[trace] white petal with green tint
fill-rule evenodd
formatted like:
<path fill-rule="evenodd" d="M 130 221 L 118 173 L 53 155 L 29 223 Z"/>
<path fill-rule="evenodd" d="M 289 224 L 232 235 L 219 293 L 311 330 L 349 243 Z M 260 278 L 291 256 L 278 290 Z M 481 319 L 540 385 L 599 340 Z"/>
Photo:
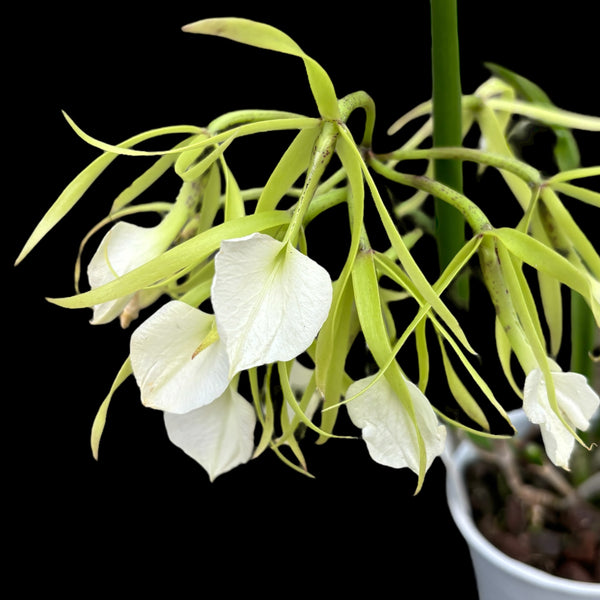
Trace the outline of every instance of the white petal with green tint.
<path fill-rule="evenodd" d="M 303 352 L 313 342 L 328 314 L 332 295 L 332 284 L 328 272 L 314 261 L 291 246 L 264 234 L 256 233 L 245 237 L 223 241 L 221 248 L 215 258 L 215 275 L 212 287 L 212 302 L 215 313 L 218 331 L 227 349 L 230 363 L 230 375 L 259 365 L 290 360 Z"/>
<path fill-rule="evenodd" d="M 256 414 L 251 404 L 230 386 L 222 395 L 210 404 L 184 414 L 164 413 L 164 419 L 170 441 L 199 463 L 207 471 L 211 481 L 233 468 L 250 460 L 254 449 L 254 432 L 256 421 Z"/>
<path fill-rule="evenodd" d="M 143 405 L 173 413 L 184 413 L 208 404 L 223 394 L 229 383 L 229 367 L 225 347 L 214 335 L 214 317 L 175 299 L 164 305 L 138 327 L 132 335 L 130 345 L 131 362 L 134 375 L 140 388 Z"/>
<path fill-rule="evenodd" d="M 525 382 L 523 408 L 529 420 L 533 423 L 539 424 L 547 455 L 554 464 L 565 469 L 569 470 L 569 461 L 575 442 L 575 438 L 551 407 L 544 377 L 541 369 L 534 369 L 527 376 Z M 552 376 L 558 407 L 567 423 L 574 429 L 585 430 L 589 427 L 589 422 L 600 404 L 600 399 L 597 393 L 588 385 L 587 380 L 583 375 L 571 372 L 553 371 Z M 552 368 L 560 368 L 553 364 Z"/>
<path fill-rule="evenodd" d="M 89 283 L 92 289 L 98 288 L 112 281 L 160 255 L 166 248 L 162 239 L 161 230 L 157 227 L 142 227 L 126 222 L 119 222 L 111 228 L 104 237 L 89 264 L 87 270 Z M 104 324 L 110 322 L 119 315 L 134 295 L 133 294 L 94 306 L 92 324 Z"/>
<path fill-rule="evenodd" d="M 362 430 L 362 435 L 372 459 L 380 464 L 395 468 L 409 467 L 415 473 L 419 474 L 419 452 L 417 436 L 413 423 L 402 404 L 385 378 L 381 377 L 373 383 L 374 375 L 355 382 L 349 386 L 346 396 L 351 399 L 347 405 L 349 415 L 354 425 Z M 416 416 L 416 421 L 425 445 L 427 470 L 436 456 L 443 451 L 446 435 L 446 428 L 439 424 L 436 416 L 426 397 L 412 382 L 407 381 Z"/>

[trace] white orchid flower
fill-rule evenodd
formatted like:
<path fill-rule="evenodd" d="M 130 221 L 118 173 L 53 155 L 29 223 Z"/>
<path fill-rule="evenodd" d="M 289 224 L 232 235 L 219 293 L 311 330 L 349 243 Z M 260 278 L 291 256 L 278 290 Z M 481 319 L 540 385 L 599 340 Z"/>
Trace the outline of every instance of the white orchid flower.
<path fill-rule="evenodd" d="M 254 409 L 235 389 L 229 378 L 229 365 L 226 351 L 216 332 L 214 317 L 177 300 L 173 300 L 164 305 L 138 327 L 131 337 L 130 354 L 133 373 L 141 391 L 142 401 L 146 406 L 164 411 L 165 426 L 170 440 L 204 468 L 212 481 L 221 474 L 249 460 L 253 454 L 256 417 Z"/>
<path fill-rule="evenodd" d="M 104 285 L 130 272 L 164 253 L 171 245 L 191 215 L 202 191 L 202 186 L 197 185 L 195 180 L 183 182 L 176 200 L 160 223 L 151 227 L 144 227 L 126 222 L 118 222 L 107 232 L 89 263 L 87 271 L 90 287 L 94 289 Z M 161 293 L 156 290 L 143 290 L 139 292 L 93 306 L 92 324 L 105 324 L 119 316 L 133 300 L 131 315 L 126 315 L 121 323 L 126 327 L 132 317 L 136 318 L 136 311 L 152 303 Z"/>
<path fill-rule="evenodd" d="M 255 233 L 245 237 L 223 241 L 215 259 L 215 274 L 212 286 L 211 298 L 219 334 L 226 347 L 230 363 L 230 377 L 241 371 L 260 365 L 289 360 L 301 354 L 314 340 L 328 315 L 332 297 L 332 282 L 326 270 L 289 244 L 278 241 L 265 234 Z"/>
<path fill-rule="evenodd" d="M 118 222 L 107 232 L 89 263 L 87 271 L 90 287 L 94 289 L 106 284 L 159 256 L 169 247 L 172 239 L 164 235 L 164 231 L 159 225 L 154 227 L 143 227 L 125 222 Z M 133 298 L 134 293 L 126 296 L 94 306 L 91 324 L 105 324 L 119 316 Z"/>
<path fill-rule="evenodd" d="M 349 415 L 354 425 L 362 430 L 362 435 L 372 459 L 378 463 L 395 468 L 407 467 L 419 475 L 419 446 L 414 424 L 391 386 L 383 376 L 371 385 L 375 375 L 357 381 L 350 385 L 346 394 L 347 398 L 352 398 L 347 405 Z M 415 411 L 417 424 L 425 446 L 426 454 L 426 470 L 436 457 L 442 453 L 446 437 L 446 428 L 440 424 L 428 400 L 415 384 L 407 380 L 407 384 Z"/>
<path fill-rule="evenodd" d="M 225 348 L 214 330 L 214 316 L 207 314 L 180 301 L 174 300 L 165 304 L 139 326 L 131 336 L 130 355 L 133 373 L 140 389 L 143 405 L 172 413 L 186 413 L 210 403 L 223 394 L 229 385 L 229 364 Z"/>
<path fill-rule="evenodd" d="M 207 472 L 211 481 L 220 475 L 251 460 L 254 449 L 254 431 L 256 423 L 256 414 L 253 406 L 234 389 L 230 385 L 222 395 L 207 405 L 183 414 L 164 413 L 165 426 L 171 442 L 200 464 Z"/>
<path fill-rule="evenodd" d="M 539 424 L 547 455 L 554 464 L 567 470 L 569 469 L 569 461 L 575 442 L 574 437 L 550 405 L 544 374 L 541 369 L 537 368 L 530 371 L 525 379 L 523 409 L 530 422 Z M 585 431 L 589 426 L 590 420 L 598 408 L 600 401 L 598 394 L 592 389 L 583 375 L 572 372 L 563 372 L 557 364 L 551 361 L 552 376 L 558 408 L 566 422 L 574 429 Z"/>

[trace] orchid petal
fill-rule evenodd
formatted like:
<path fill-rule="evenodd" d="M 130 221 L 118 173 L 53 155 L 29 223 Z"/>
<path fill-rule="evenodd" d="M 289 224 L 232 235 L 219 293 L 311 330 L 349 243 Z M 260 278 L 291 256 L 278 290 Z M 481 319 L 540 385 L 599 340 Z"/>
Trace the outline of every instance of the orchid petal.
<path fill-rule="evenodd" d="M 164 413 L 164 421 L 170 441 L 199 463 L 208 473 L 210 480 L 214 481 L 218 476 L 241 464 L 248 462 L 252 456 L 254 448 L 254 430 L 256 422 L 256 414 L 251 404 L 244 399 L 240 394 L 229 386 L 223 394 L 210 404 L 184 414 Z"/>
<path fill-rule="evenodd" d="M 415 473 L 419 474 L 419 445 L 413 421 L 385 378 L 379 378 L 374 384 L 370 385 L 375 376 L 371 376 L 355 382 L 349 386 L 346 396 L 353 399 L 347 404 L 348 412 L 353 423 L 362 430 L 362 436 L 366 443 L 371 458 L 381 464 L 395 468 L 409 467 Z M 446 435 L 446 430 L 444 426 L 439 425 L 433 409 L 424 395 L 413 382 L 406 381 L 414 407 L 417 422 L 426 450 L 426 470 L 430 466 L 436 456 L 440 455 L 444 447 Z"/>
<path fill-rule="evenodd" d="M 523 408 L 528 418 L 532 423 L 539 424 L 546 451 L 551 461 L 556 465 L 565 469 L 569 470 L 569 459 L 575 443 L 575 439 L 556 413 L 551 408 L 545 381 L 541 369 L 534 369 L 527 375 L 524 386 L 524 395 Z M 572 372 L 552 371 L 552 377 L 558 406 L 565 421 L 575 429 L 586 430 L 589 426 L 589 421 L 597 409 L 600 403 L 600 399 L 598 395 L 589 385 L 586 378 L 582 375 Z"/>
<path fill-rule="evenodd" d="M 229 366 L 224 346 L 220 340 L 212 341 L 211 334 L 214 329 L 214 317 L 179 301 L 173 300 L 164 305 L 138 327 L 132 335 L 130 344 L 131 360 L 134 375 L 141 391 L 142 403 L 149 407 L 175 413 L 184 413 L 208 404 L 223 394 L 229 383 Z M 206 340 L 213 342 L 205 346 Z"/>
<path fill-rule="evenodd" d="M 326 270 L 290 245 L 278 241 L 264 234 L 255 233 L 245 237 L 223 241 L 221 248 L 215 258 L 215 275 L 212 288 L 212 301 L 219 333 L 226 347 L 230 362 L 230 377 L 240 371 L 264 364 L 290 360 L 303 352 L 314 340 L 328 315 L 332 296 L 331 280 Z"/>
<path fill-rule="evenodd" d="M 126 222 L 119 222 L 109 230 L 100 243 L 88 266 L 88 279 L 92 290 L 112 281 L 160 255 L 166 248 L 161 241 L 160 230 L 156 227 L 142 227 Z M 134 295 L 132 294 L 93 306 L 94 314 L 91 324 L 101 324 L 108 323 L 119 315 Z"/>

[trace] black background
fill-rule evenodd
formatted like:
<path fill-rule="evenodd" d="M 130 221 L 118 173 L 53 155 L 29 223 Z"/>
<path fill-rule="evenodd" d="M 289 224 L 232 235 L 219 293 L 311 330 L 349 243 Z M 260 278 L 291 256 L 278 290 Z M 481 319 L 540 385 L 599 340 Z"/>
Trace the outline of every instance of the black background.
<path fill-rule="evenodd" d="M 249 107 L 286 109 L 315 115 L 301 60 L 245 47 L 228 41 L 182 33 L 181 25 L 210 16 L 241 16 L 265 21 L 284 30 L 329 72 L 339 96 L 362 88 L 372 95 L 378 107 L 378 128 L 382 132 L 410 107 L 430 97 L 429 2 L 343 4 L 330 2 L 291 4 L 174 2 L 149 4 L 124 2 L 49 4 L 34 11 L 24 5 L 4 14 L 4 61 L 8 76 L 4 117 L 4 244 L 4 368 L 3 457 L 6 479 L 5 544 L 11 555 L 9 572 L 17 572 L 23 590 L 35 587 L 84 595 L 100 587 L 138 593 L 166 580 L 171 597 L 215 591 L 310 595 L 368 593 L 369 597 L 437 597 L 442 592 L 465 599 L 477 597 L 467 548 L 450 519 L 444 496 L 444 470 L 439 459 L 430 469 L 423 491 L 414 498 L 415 477 L 371 463 L 361 442 L 334 441 L 306 451 L 314 480 L 290 471 L 270 453 L 209 483 L 204 471 L 167 442 L 160 414 L 141 408 L 133 382 L 125 384 L 113 401 L 98 463 L 89 451 L 89 430 L 96 411 L 127 352 L 128 335 L 116 325 L 90 327 L 90 311 L 68 311 L 47 303 L 43 298 L 72 294 L 72 266 L 80 238 L 109 209 L 121 173 L 131 173 L 126 162 L 116 167 L 34 251 L 20 267 L 11 266 L 32 228 L 67 183 L 98 154 L 75 135 L 60 114 L 63 109 L 88 133 L 114 143 L 148 128 L 185 123 L 203 125 L 224 111 Z M 498 62 L 538 82 L 561 108 L 599 115 L 597 34 L 588 3 L 573 1 L 554 10 L 549 3 L 508 0 L 501 3 L 459 2 L 463 90 L 471 93 L 487 76 L 483 61 Z"/>

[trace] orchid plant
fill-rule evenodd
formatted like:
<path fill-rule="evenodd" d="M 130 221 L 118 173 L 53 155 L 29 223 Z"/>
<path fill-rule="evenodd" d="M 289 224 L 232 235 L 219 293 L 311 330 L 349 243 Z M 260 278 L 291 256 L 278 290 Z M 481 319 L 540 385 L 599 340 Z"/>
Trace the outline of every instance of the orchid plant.
<path fill-rule="evenodd" d="M 76 294 L 49 300 L 60 307 L 93 309 L 92 324 L 105 324 L 119 318 L 122 327 L 132 327 L 129 353 L 99 409 L 92 430 L 92 449 L 97 458 L 110 402 L 124 379 L 134 377 L 144 406 L 163 412 L 168 438 L 203 467 L 211 480 L 271 449 L 293 469 L 310 475 L 302 450 L 302 432 L 311 430 L 319 443 L 339 437 L 335 423 L 344 409 L 374 462 L 414 471 L 419 489 L 433 460 L 443 453 L 448 431 L 464 430 L 480 437 L 504 437 L 490 428 L 490 410 L 510 425 L 509 415 L 471 359 L 477 355 L 453 309 L 451 290 L 464 300 L 468 268 L 477 263 L 496 315 L 496 343 L 500 364 L 531 421 L 540 424 L 549 459 L 566 469 L 575 443 L 586 445 L 579 432 L 587 429 L 600 403 L 588 373 L 563 372 L 555 359 L 563 341 L 561 288 L 568 287 L 583 305 L 582 318 L 586 333 L 600 326 L 600 257 L 563 203 L 563 196 L 600 208 L 600 194 L 579 183 L 600 174 L 600 168 L 564 162 L 573 155 L 571 129 L 600 131 L 600 118 L 572 113 L 553 106 L 532 83 L 493 65 L 490 78 L 470 95 L 457 94 L 450 138 L 439 132 L 441 102 L 434 97 L 401 117 L 387 132 L 403 140 L 394 151 L 379 153 L 373 145 L 376 105 L 362 90 L 339 99 L 328 73 L 286 34 L 266 24 L 239 18 L 205 19 L 183 27 L 187 33 L 212 35 L 302 59 L 317 110 L 313 116 L 270 110 L 241 110 L 227 113 L 202 126 L 173 126 L 147 131 L 114 145 L 91 137 L 65 115 L 74 131 L 102 153 L 68 185 L 37 226 L 16 262 L 20 262 L 82 197 L 91 184 L 119 157 L 154 157 L 154 163 L 118 195 L 105 218 L 84 237 L 76 265 Z M 284 131 L 294 135 L 262 187 L 243 189 L 228 163 L 227 151 L 239 138 Z M 516 222 L 493 226 L 479 202 L 463 193 L 459 180 L 446 174 L 468 161 L 499 172 L 521 212 Z M 515 117 L 541 121 L 557 133 L 557 157 L 563 160 L 559 172 L 548 177 L 516 156 L 507 138 Z M 335 226 L 348 229 L 343 265 L 335 275 L 317 263 L 310 225 L 344 205 L 348 219 Z M 469 236 L 455 238 L 435 280 L 431 282 L 412 250 L 429 231 L 415 215 L 425 215 L 429 198 L 435 198 L 439 241 L 454 229 Z M 428 398 L 433 333 L 449 387 L 464 419 L 449 414 Z M 175 173 L 181 184 L 174 202 L 143 202 L 139 197 L 166 173 Z M 88 290 L 80 291 L 82 251 L 94 234 L 111 224 L 87 266 Z M 376 367 L 355 378 L 347 369 L 350 356 L 359 345 Z M 417 358 L 418 374 L 411 377 L 399 357 L 409 345 Z M 147 212 L 158 214 L 159 224 L 144 228 L 128 219 Z M 358 139 L 347 123 L 356 110 L 364 113 L 364 127 Z M 143 150 L 144 141 L 178 138 L 162 150 Z M 409 198 L 388 202 L 389 187 L 410 190 Z M 375 210 L 379 228 L 373 233 L 364 210 Z M 464 142 L 470 131 L 478 131 L 479 145 L 471 148 Z M 400 167 L 418 162 L 427 164 L 420 175 Z M 514 359 L 524 375 L 524 386 L 519 385 Z M 407 132 L 421 118 L 424 124 L 409 136 Z M 590 362 L 591 341 L 583 356 Z"/>

